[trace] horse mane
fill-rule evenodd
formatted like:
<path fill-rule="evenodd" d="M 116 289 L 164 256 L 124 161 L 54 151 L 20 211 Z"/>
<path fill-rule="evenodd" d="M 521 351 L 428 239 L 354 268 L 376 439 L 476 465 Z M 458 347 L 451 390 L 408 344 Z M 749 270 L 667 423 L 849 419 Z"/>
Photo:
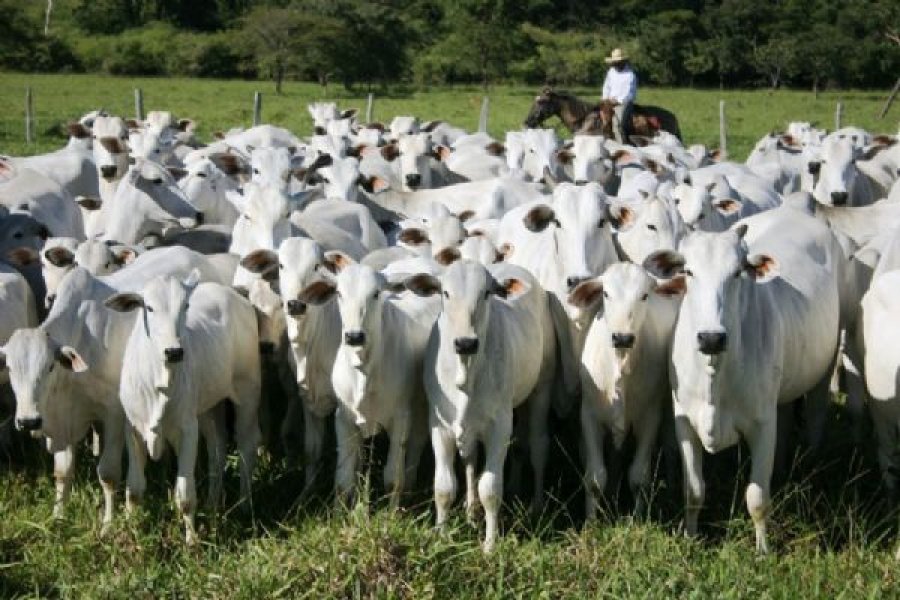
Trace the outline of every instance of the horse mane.
<path fill-rule="evenodd" d="M 574 94 L 566 90 L 551 90 L 554 95 L 558 97 L 561 103 L 561 110 L 564 108 L 569 111 L 576 121 L 581 122 L 597 106 L 593 103 L 585 101 L 579 98 Z"/>

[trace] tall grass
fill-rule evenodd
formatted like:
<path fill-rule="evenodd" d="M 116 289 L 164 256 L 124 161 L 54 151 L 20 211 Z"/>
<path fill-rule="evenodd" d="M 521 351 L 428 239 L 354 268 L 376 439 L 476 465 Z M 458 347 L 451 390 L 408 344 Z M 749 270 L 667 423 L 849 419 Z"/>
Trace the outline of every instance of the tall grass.
<path fill-rule="evenodd" d="M 49 151 L 63 143 L 60 125 L 86 112 L 102 107 L 114 113 L 130 117 L 134 115 L 133 88 L 140 87 L 144 93 L 146 110 L 163 109 L 200 121 L 200 138 L 208 140 L 214 131 L 251 124 L 253 91 L 263 91 L 263 120 L 304 134 L 312 128 L 305 104 L 317 100 L 337 100 L 342 107 L 365 108 L 366 93 L 349 93 L 338 85 L 326 89 L 311 83 L 287 83 L 281 96 L 271 93 L 272 85 L 266 82 L 199 79 L 133 78 L 86 75 L 41 75 L 0 73 L 0 153 L 16 155 Z M 843 123 L 857 125 L 873 131 L 897 132 L 900 109 L 896 106 L 884 121 L 876 118 L 887 92 L 863 92 L 857 91 L 823 92 L 816 98 L 807 91 L 705 90 L 645 88 L 640 90 L 640 102 L 668 107 L 678 115 L 686 142 L 718 146 L 718 100 L 726 100 L 729 155 L 743 161 L 756 141 L 767 132 L 782 129 L 791 120 L 816 121 L 820 126 L 833 128 L 836 102 L 844 102 Z M 475 131 L 484 90 L 473 86 L 442 87 L 420 92 L 397 87 L 386 92 L 376 92 L 374 119 L 388 120 L 396 114 L 414 114 L 426 119 L 440 118 Z M 508 130 L 520 128 L 537 89 L 519 86 L 497 86 L 487 92 L 491 99 L 489 130 L 496 137 Z M 24 142 L 24 87 L 33 87 L 37 120 L 37 142 L 27 147 Z M 585 98 L 598 97 L 599 89 L 576 89 Z"/>

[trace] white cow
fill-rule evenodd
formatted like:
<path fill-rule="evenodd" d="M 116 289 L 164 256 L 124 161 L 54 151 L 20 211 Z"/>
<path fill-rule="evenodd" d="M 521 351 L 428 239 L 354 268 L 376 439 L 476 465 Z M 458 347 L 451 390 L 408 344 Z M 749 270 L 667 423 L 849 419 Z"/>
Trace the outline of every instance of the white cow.
<path fill-rule="evenodd" d="M 687 287 L 675 330 L 670 375 L 672 381 L 676 432 L 683 460 L 686 505 L 685 526 L 687 534 L 696 534 L 698 514 L 705 496 L 702 468 L 703 450 L 714 453 L 733 445 L 743 436 L 751 450 L 751 474 L 746 493 L 747 506 L 755 526 L 757 551 L 767 552 L 766 518 L 770 507 L 770 484 L 775 453 L 777 406 L 807 394 L 810 405 L 827 406 L 829 384 L 836 354 L 839 326 L 839 297 L 834 269 L 841 253 L 829 229 L 811 217 L 786 207 L 747 218 L 731 230 L 719 233 L 696 232 L 684 240 L 679 253 L 665 250 L 651 255 L 646 262 L 658 277 L 681 272 L 686 276 Z M 810 423 L 821 423 L 817 415 L 810 416 Z"/>
<path fill-rule="evenodd" d="M 111 246 L 103 242 L 92 240 L 79 242 L 73 238 L 49 238 L 45 242 L 39 256 L 46 289 L 45 305 L 49 309 L 52 305 L 59 285 L 66 273 L 76 266 L 81 266 L 94 275 L 108 275 L 134 260 L 138 254 L 135 249 L 125 246 Z"/>
<path fill-rule="evenodd" d="M 338 502 L 354 501 L 361 441 L 383 430 L 388 434 L 390 445 L 384 473 L 384 482 L 392 508 L 398 508 L 406 484 L 414 484 L 414 477 L 426 439 L 426 401 L 422 378 L 422 368 L 425 346 L 440 309 L 438 299 L 425 299 L 409 294 L 394 295 L 386 278 L 369 266 L 354 263 L 349 256 L 339 253 L 328 253 L 325 264 L 336 272 L 335 280 L 314 282 L 300 293 L 301 302 L 322 305 L 335 296 L 342 324 L 340 340 L 332 373 L 332 385 L 338 401 L 335 422 L 338 452 L 335 486 Z"/>
<path fill-rule="evenodd" d="M 51 235 L 85 239 L 85 225 L 79 210 L 69 193 L 60 184 L 44 175 L 28 168 L 14 169 L 7 171 L 11 178 L 0 182 L 0 206 L 6 207 L 9 211 L 27 214 L 45 225 Z"/>
<path fill-rule="evenodd" d="M 831 134 L 823 142 L 820 150 L 821 162 L 818 173 L 818 179 L 812 192 L 817 201 L 825 205 L 844 206 L 842 205 L 859 206 L 870 204 L 877 199 L 871 180 L 859 170 L 856 162 L 864 153 L 861 146 L 855 143 L 852 138 Z"/>
<path fill-rule="evenodd" d="M 688 231 L 675 204 L 656 197 L 627 203 L 610 203 L 608 214 L 611 224 L 616 232 L 616 239 L 625 258 L 639 265 L 654 251 L 664 249 L 676 249 Z"/>
<path fill-rule="evenodd" d="M 215 438 L 220 435 L 209 413 L 221 401 L 230 399 L 235 409 L 235 434 L 241 458 L 241 499 L 249 509 L 252 476 L 260 437 L 257 413 L 260 398 L 261 378 L 255 313 L 249 302 L 229 288 L 217 283 L 199 283 L 201 273 L 194 271 L 183 281 L 173 277 L 159 277 L 149 280 L 140 293 L 126 292 L 111 295 L 104 303 L 108 308 L 125 313 L 140 309 L 125 347 L 119 393 L 125 414 L 132 428 L 128 445 L 129 459 L 134 468 L 129 470 L 129 500 L 134 503 L 140 502 L 146 488 L 143 469 L 147 454 L 159 461 L 167 442 L 172 445 L 179 457 L 175 490 L 176 503 L 183 517 L 188 545 L 195 542 L 194 514 L 196 503 L 194 473 L 201 427 L 207 440 L 207 452 L 218 455 L 217 468 L 210 473 L 212 497 L 215 502 L 221 492 L 221 474 L 225 461 L 222 445 Z"/>
<path fill-rule="evenodd" d="M 178 182 L 179 187 L 189 202 L 204 214 L 204 223 L 211 225 L 222 225 L 232 230 L 239 215 L 238 211 L 235 207 L 227 198 L 227 192 L 237 190 L 239 184 L 221 170 L 209 159 L 204 158 L 195 161 L 187 166 L 186 173 Z"/>
<path fill-rule="evenodd" d="M 643 514 L 650 476 L 652 455 L 670 391 L 667 365 L 673 331 L 684 286 L 684 278 L 676 278 L 659 284 L 640 266 L 630 263 L 616 263 L 607 268 L 602 276 L 590 279 L 576 286 L 568 301 L 584 309 L 601 311 L 590 325 L 580 363 L 580 370 L 583 399 L 581 406 L 581 424 L 585 453 L 586 516 L 594 519 L 599 500 L 605 492 L 607 481 L 607 466 L 604 459 L 604 441 L 609 435 L 616 449 L 621 448 L 629 432 L 635 435 L 636 449 L 627 476 L 636 503 L 635 514 Z"/>
<path fill-rule="evenodd" d="M 444 525 L 456 495 L 457 485 L 453 464 L 458 451 L 466 465 L 466 509 L 471 519 L 477 507 L 476 487 L 477 443 L 482 442 L 485 452 L 484 470 L 477 482 L 478 497 L 485 511 L 486 531 L 484 549 L 488 553 L 494 548 L 498 533 L 498 517 L 503 494 L 503 469 L 513 430 L 513 412 L 516 407 L 526 408 L 527 414 L 522 416 L 529 432 L 528 442 L 535 479 L 532 510 L 539 511 L 543 501 L 543 474 L 548 448 L 546 421 L 555 366 L 555 339 L 544 293 L 535 279 L 524 269 L 502 263 L 489 267 L 466 261 L 456 261 L 439 277 L 422 273 L 406 280 L 407 288 L 421 295 L 440 294 L 443 298 L 443 308 L 431 334 L 425 354 L 425 387 L 429 404 L 429 424 L 435 460 L 434 494 L 438 526 Z"/>

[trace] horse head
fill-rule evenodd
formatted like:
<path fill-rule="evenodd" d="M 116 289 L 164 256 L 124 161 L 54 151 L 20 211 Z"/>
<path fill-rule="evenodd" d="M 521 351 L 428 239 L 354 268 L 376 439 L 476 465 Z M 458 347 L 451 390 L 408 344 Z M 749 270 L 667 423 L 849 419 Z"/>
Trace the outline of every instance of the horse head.
<path fill-rule="evenodd" d="M 524 122 L 525 127 L 532 128 L 537 128 L 547 119 L 552 116 L 560 114 L 560 106 L 559 97 L 553 89 L 549 87 L 545 87 L 540 94 L 536 96 L 533 104 Z"/>

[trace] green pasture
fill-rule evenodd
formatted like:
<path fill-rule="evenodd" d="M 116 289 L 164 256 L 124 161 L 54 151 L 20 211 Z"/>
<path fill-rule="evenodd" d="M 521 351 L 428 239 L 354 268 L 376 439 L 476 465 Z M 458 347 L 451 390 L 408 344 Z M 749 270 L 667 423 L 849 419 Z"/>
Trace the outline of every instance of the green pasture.
<path fill-rule="evenodd" d="M 335 100 L 342 107 L 366 108 L 366 91 L 351 93 L 336 85 L 326 89 L 312 83 L 286 83 L 283 95 L 275 95 L 270 82 L 198 79 L 132 78 L 91 75 L 43 75 L 3 73 L 0 78 L 0 153 L 16 155 L 43 152 L 56 148 L 63 142 L 60 125 L 90 110 L 102 107 L 115 114 L 134 116 L 134 87 L 143 89 L 145 110 L 165 109 L 200 122 L 200 139 L 209 139 L 212 132 L 251 124 L 253 91 L 263 92 L 263 120 L 304 134 L 312 128 L 305 106 L 313 100 Z M 809 91 L 710 90 L 645 88 L 640 91 L 639 101 L 669 108 L 678 115 L 686 142 L 719 146 L 719 99 L 726 101 L 729 153 L 734 160 L 743 160 L 754 144 L 765 132 L 782 129 L 791 120 L 811 121 L 833 129 L 837 101 L 843 102 L 843 125 L 857 125 L 873 131 L 896 133 L 900 119 L 900 105 L 894 107 L 884 120 L 876 119 L 887 93 L 883 91 L 845 91 L 820 93 L 818 99 Z M 490 96 L 489 131 L 498 137 L 508 130 L 519 128 L 538 89 L 521 86 L 495 86 L 486 92 L 477 86 L 440 87 L 422 92 L 395 86 L 386 91 L 375 90 L 373 119 L 387 121 L 397 114 L 414 114 L 425 119 L 442 119 L 474 131 L 484 93 Z M 24 98 L 27 85 L 33 88 L 37 139 L 31 147 L 24 142 Z M 576 89 L 584 98 L 598 97 L 599 89 Z"/>

